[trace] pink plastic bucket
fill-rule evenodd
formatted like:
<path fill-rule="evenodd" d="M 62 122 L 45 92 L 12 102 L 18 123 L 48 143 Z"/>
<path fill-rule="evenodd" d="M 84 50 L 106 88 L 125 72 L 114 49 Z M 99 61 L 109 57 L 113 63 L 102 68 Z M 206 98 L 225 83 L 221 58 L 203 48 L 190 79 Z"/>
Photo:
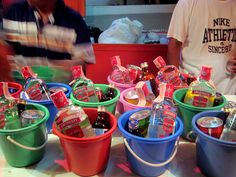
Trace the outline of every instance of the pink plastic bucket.
<path fill-rule="evenodd" d="M 150 106 L 138 106 L 130 103 L 125 100 L 124 96 L 127 92 L 135 89 L 136 88 L 132 87 L 130 88 L 129 88 L 121 92 L 120 99 L 120 101 L 123 105 L 124 112 L 126 112 L 130 110 L 141 108 L 150 108 Z"/>
<path fill-rule="evenodd" d="M 122 84 L 114 81 L 110 79 L 110 74 L 107 79 L 108 83 L 110 84 L 114 84 L 115 87 L 121 92 L 127 89 L 135 86 L 135 84 Z M 117 106 L 116 109 L 121 115 L 124 111 L 123 105 L 120 100 L 117 102 Z"/>

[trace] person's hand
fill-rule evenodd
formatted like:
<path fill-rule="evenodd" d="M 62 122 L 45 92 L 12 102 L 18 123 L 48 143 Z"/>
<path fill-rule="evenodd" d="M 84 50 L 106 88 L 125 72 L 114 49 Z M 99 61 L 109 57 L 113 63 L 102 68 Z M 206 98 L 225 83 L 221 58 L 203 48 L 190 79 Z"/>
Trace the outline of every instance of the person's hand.
<path fill-rule="evenodd" d="M 236 57 L 232 57 L 234 58 L 229 59 L 227 63 L 226 69 L 229 73 L 234 74 L 236 74 Z"/>

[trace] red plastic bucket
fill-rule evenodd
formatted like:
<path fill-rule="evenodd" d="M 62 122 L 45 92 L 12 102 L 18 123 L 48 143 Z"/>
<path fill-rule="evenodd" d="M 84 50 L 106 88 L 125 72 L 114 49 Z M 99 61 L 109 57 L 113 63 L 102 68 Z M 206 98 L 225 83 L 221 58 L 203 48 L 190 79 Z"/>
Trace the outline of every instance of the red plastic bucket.
<path fill-rule="evenodd" d="M 117 121 L 115 116 L 109 112 L 106 112 L 109 114 L 110 120 L 111 129 L 104 134 L 97 136 L 89 138 L 82 138 L 70 137 L 63 134 L 56 130 L 55 123 L 53 125 L 53 133 L 59 137 L 64 153 L 65 158 L 67 162 L 70 172 L 71 171 L 78 175 L 83 176 L 91 176 L 97 174 L 105 169 L 107 165 L 109 157 L 110 151 L 112 134 L 116 129 L 117 125 Z M 97 108 L 84 108 L 85 113 L 87 114 L 91 123 L 95 121 L 97 113 Z"/>
<path fill-rule="evenodd" d="M 127 89 L 135 86 L 135 84 L 122 84 L 114 81 L 110 79 L 110 74 L 107 79 L 108 83 L 110 84 L 114 84 L 117 89 L 121 92 Z M 125 112 L 124 111 L 123 105 L 120 100 L 117 102 L 116 110 L 121 114 Z"/>
<path fill-rule="evenodd" d="M 124 112 L 126 112 L 130 110 L 141 108 L 150 108 L 150 106 L 138 106 L 130 103 L 125 100 L 124 96 L 127 92 L 136 89 L 133 87 L 128 89 L 127 89 L 121 92 L 120 98 L 120 102 L 122 103 L 124 108 Z"/>
<path fill-rule="evenodd" d="M 14 82 L 8 82 L 8 85 L 9 89 L 17 90 L 11 93 L 12 92 L 10 92 L 13 97 L 15 98 L 19 98 L 20 96 L 21 90 L 22 92 L 23 86 L 21 84 Z"/>

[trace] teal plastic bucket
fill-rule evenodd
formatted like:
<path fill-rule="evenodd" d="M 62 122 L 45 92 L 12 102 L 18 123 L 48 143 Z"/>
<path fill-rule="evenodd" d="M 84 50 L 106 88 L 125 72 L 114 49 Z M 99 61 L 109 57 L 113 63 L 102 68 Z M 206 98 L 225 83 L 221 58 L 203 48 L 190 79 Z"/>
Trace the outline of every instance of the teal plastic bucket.
<path fill-rule="evenodd" d="M 192 124 L 194 132 L 196 132 L 197 136 L 196 143 L 196 154 L 197 164 L 201 170 L 206 176 L 213 177 L 235 177 L 236 175 L 236 170 L 235 166 L 236 162 L 236 142 L 227 141 L 218 139 L 208 135 L 203 132 L 198 128 L 196 123 L 198 119 L 207 116 L 213 117 L 217 117 L 225 121 L 225 115 L 223 111 L 204 111 L 206 112 L 202 112 L 195 115 L 192 120 Z"/>
<path fill-rule="evenodd" d="M 204 111 L 215 110 L 220 110 L 226 105 L 227 101 L 225 97 L 223 95 L 223 101 L 220 105 L 212 107 L 198 107 L 190 105 L 184 103 L 183 100 L 188 89 L 189 88 L 183 88 L 175 91 L 173 95 L 173 99 L 177 105 L 178 109 L 178 116 L 180 117 L 184 124 L 184 131 L 182 135 L 182 137 L 190 141 L 195 141 L 196 137 L 196 134 L 193 132 L 192 127 L 192 118 L 197 114 Z"/>
<path fill-rule="evenodd" d="M 115 98 L 112 99 L 108 101 L 100 102 L 85 102 L 77 100 L 73 95 L 73 93 L 70 94 L 70 97 L 73 103 L 76 105 L 80 106 L 84 108 L 97 108 L 98 106 L 102 106 L 106 107 L 106 110 L 114 114 L 115 114 L 116 106 L 120 96 L 120 92 L 116 87 L 115 89 L 115 96 L 116 94 Z M 95 87 L 99 87 L 104 92 L 108 89 L 108 85 L 106 84 L 95 84 L 94 83 Z"/>
<path fill-rule="evenodd" d="M 46 123 L 48 131 L 49 132 L 51 132 L 53 123 L 54 121 L 54 119 L 58 111 L 57 108 L 56 108 L 51 100 L 41 100 L 41 101 L 26 99 L 26 98 L 24 94 L 24 91 L 21 95 L 21 97 L 29 103 L 37 103 L 43 105 L 47 108 L 48 108 L 50 115 L 50 116 L 47 122 Z M 62 87 L 67 89 L 67 91 L 65 93 L 68 98 L 69 98 L 71 91 L 71 87 L 69 85 L 62 83 L 47 83 L 47 87 L 49 88 L 54 87 Z"/>
<path fill-rule="evenodd" d="M 14 167 L 23 167 L 31 165 L 41 160 L 44 154 L 45 150 L 45 146 L 47 142 L 47 133 L 46 122 L 49 118 L 49 114 L 48 109 L 44 106 L 37 104 L 27 104 L 25 109 L 37 109 L 42 111 L 46 114 L 45 115 L 40 121 L 29 126 L 23 128 L 11 130 L 6 130 L 0 129 L 0 146 L 2 150 L 4 156 L 9 165 L 13 166 Z"/>
<path fill-rule="evenodd" d="M 180 119 L 177 117 L 176 131 L 174 134 L 164 138 L 145 138 L 133 135 L 127 131 L 128 127 L 128 120 L 131 115 L 141 109 L 136 109 L 127 112 L 121 115 L 118 120 L 118 127 L 122 134 L 123 134 L 126 154 L 128 163 L 129 163 L 133 172 L 141 176 L 145 176 L 154 177 L 158 176 L 162 174 L 166 171 L 168 165 L 175 156 L 177 152 L 178 143 L 179 141 L 179 137 L 183 131 L 183 125 Z"/>

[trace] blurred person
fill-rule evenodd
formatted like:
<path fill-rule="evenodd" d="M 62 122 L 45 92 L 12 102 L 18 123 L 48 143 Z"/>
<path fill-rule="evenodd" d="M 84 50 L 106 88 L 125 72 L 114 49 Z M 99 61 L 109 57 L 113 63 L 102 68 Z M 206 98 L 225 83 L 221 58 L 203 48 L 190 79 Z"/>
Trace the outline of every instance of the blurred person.
<path fill-rule="evenodd" d="M 5 40 L 0 39 L 0 81 L 3 82 L 1 81 L 8 82 L 13 81 L 11 75 L 11 69 L 10 65 L 8 61 L 8 56 L 12 55 L 12 51 L 10 47 L 10 46 L 7 45 L 4 41 Z"/>
<path fill-rule="evenodd" d="M 173 12 L 167 36 L 169 37 L 168 52 L 167 56 L 168 58 L 168 63 L 180 67 L 181 70 L 187 73 L 193 73 L 197 76 L 199 75 L 201 66 L 206 65 L 213 67 L 211 80 L 215 83 L 218 92 L 225 94 L 235 94 L 236 92 L 236 38 L 236 0 L 179 0 Z"/>
<path fill-rule="evenodd" d="M 90 39 L 88 28 L 82 16 L 77 12 L 66 6 L 63 0 L 22 0 L 19 2 L 12 4 L 4 14 L 3 19 L 3 30 L 5 34 L 6 41 L 13 47 L 14 54 L 10 59 L 10 63 L 13 70 L 20 71 L 21 67 L 26 65 L 35 66 L 48 66 L 54 69 L 56 68 L 63 69 L 62 72 L 57 72 L 58 76 L 54 78 L 54 81 L 60 80 L 60 76 L 62 76 L 63 71 L 71 72 L 70 70 L 71 66 L 81 64 L 85 70 L 85 65 L 89 63 L 95 63 L 95 59 L 92 45 Z"/>

